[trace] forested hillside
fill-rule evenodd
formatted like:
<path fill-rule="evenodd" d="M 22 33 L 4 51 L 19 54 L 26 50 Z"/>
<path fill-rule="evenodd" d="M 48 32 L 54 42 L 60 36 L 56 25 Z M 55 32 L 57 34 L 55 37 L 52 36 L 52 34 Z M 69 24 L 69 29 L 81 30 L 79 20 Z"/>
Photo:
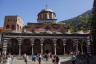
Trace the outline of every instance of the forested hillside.
<path fill-rule="evenodd" d="M 61 24 L 65 24 L 72 32 L 74 32 L 82 30 L 86 32 L 87 31 L 90 29 L 90 25 L 92 13 L 92 11 L 90 10 L 74 18 L 62 21 L 58 22 Z"/>

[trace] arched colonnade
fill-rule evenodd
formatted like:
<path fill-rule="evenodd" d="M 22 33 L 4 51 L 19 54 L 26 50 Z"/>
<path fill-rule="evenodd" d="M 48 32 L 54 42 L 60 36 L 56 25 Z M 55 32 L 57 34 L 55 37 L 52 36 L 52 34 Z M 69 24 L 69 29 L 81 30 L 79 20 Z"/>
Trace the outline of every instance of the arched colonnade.
<path fill-rule="evenodd" d="M 54 39 L 46 38 L 11 38 L 7 39 L 4 39 L 3 48 L 3 53 L 6 54 L 10 54 L 8 53 L 19 55 L 17 54 L 21 55 L 25 53 L 29 55 L 32 55 L 40 53 L 41 54 L 49 53 L 61 55 L 68 54 L 70 54 L 70 52 L 75 51 L 79 51 L 83 54 L 88 53 L 90 54 L 90 40 L 88 39 L 69 39 L 71 38 L 67 39 L 69 38 L 65 39 L 60 39 L 52 38 Z"/>

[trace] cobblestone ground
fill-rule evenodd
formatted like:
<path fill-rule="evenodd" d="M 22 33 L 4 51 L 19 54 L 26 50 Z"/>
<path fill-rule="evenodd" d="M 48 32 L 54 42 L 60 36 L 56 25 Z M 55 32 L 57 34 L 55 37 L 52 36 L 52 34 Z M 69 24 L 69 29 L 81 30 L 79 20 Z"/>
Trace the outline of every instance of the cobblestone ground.
<path fill-rule="evenodd" d="M 14 63 L 12 64 L 26 64 L 22 58 L 20 58 L 16 57 Z M 65 60 L 65 62 L 69 60 L 70 60 L 70 56 L 59 56 L 60 60 L 60 62 L 64 62 Z M 41 64 L 53 64 L 51 59 L 50 58 L 47 62 L 44 58 L 41 62 Z M 35 62 L 31 60 L 31 57 L 29 57 L 27 64 L 39 64 L 38 61 L 35 61 Z M 63 63 L 65 64 L 70 64 L 68 61 L 67 63 Z M 0 63 L 1 64 L 8 64 L 6 63 Z M 58 63 L 61 64 L 62 64 L 62 63 Z"/>
<path fill-rule="evenodd" d="M 41 64 L 53 64 L 51 60 L 47 61 L 43 60 L 42 59 Z M 16 60 L 16 63 L 14 64 L 26 64 L 24 61 L 25 60 Z M 39 64 L 38 61 L 34 61 L 36 62 L 30 60 L 29 59 L 27 64 L 35 64 Z"/>
<path fill-rule="evenodd" d="M 96 56 L 92 56 L 94 57 L 90 57 L 89 59 L 87 58 L 88 61 L 86 61 L 85 57 L 82 59 L 83 58 L 79 59 L 81 58 L 77 59 L 79 58 L 76 59 L 76 64 L 96 64 Z M 70 56 L 60 56 L 60 63 L 58 64 L 72 64 L 72 61 Z M 15 60 L 13 64 L 26 64 L 23 59 L 15 58 Z M 53 64 L 51 58 L 49 61 L 43 60 L 42 60 L 41 64 Z M 39 64 L 37 60 L 36 62 L 31 61 L 31 57 L 30 59 L 29 57 L 28 62 L 27 64 Z M 0 63 L 1 64 L 8 64 L 6 63 Z M 77 62 L 77 60 L 78 60 L 78 61 Z"/>
<path fill-rule="evenodd" d="M 62 62 L 70 60 L 70 56 L 59 56 L 60 60 L 60 62 L 64 61 Z M 53 64 L 51 59 L 47 60 L 49 61 L 43 60 L 42 59 L 41 64 Z M 39 64 L 38 61 L 34 61 L 36 62 L 32 61 L 29 57 L 28 62 L 27 64 L 35 64 Z M 25 60 L 16 60 L 16 64 L 26 64 L 24 61 Z M 69 63 L 69 62 L 68 61 L 68 63 Z M 59 64 L 60 64 L 60 63 L 59 62 Z M 65 64 L 65 63 L 64 62 L 64 64 Z"/>

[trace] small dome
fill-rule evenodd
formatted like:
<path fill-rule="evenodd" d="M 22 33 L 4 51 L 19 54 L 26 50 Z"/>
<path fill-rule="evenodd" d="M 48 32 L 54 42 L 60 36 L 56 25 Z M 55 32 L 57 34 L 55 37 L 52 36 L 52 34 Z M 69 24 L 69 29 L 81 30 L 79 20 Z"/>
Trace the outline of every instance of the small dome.
<path fill-rule="evenodd" d="M 38 15 L 37 20 L 39 23 L 56 23 L 56 19 L 57 21 L 55 12 L 52 12 L 54 11 L 48 8 L 46 8 L 42 10 L 38 13 L 37 17 Z"/>

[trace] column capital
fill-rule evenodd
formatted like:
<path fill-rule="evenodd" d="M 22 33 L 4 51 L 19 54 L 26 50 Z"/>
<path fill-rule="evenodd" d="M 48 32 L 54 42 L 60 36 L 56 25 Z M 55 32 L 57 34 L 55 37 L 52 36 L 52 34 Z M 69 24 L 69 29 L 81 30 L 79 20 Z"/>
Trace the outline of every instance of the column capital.
<path fill-rule="evenodd" d="M 43 43 L 39 44 L 42 46 L 43 46 Z"/>
<path fill-rule="evenodd" d="M 3 44 L 3 48 L 6 48 L 7 46 L 7 40 L 4 40 Z"/>
<path fill-rule="evenodd" d="M 44 38 L 40 38 L 41 41 L 44 41 Z"/>
<path fill-rule="evenodd" d="M 53 38 L 54 41 L 58 39 L 54 38 Z"/>
<path fill-rule="evenodd" d="M 22 40 L 22 37 L 19 37 L 18 40 Z"/>
<path fill-rule="evenodd" d="M 34 38 L 29 39 L 31 40 L 31 43 L 33 46 L 34 42 Z"/>
<path fill-rule="evenodd" d="M 41 45 L 42 43 L 43 45 L 44 39 L 45 38 L 40 38 Z"/>
<path fill-rule="evenodd" d="M 63 39 L 61 40 L 66 41 L 68 39 Z"/>
<path fill-rule="evenodd" d="M 88 36 L 87 39 L 90 39 L 90 36 Z"/>
<path fill-rule="evenodd" d="M 78 39 L 73 39 L 74 41 L 78 41 Z"/>
<path fill-rule="evenodd" d="M 5 38 L 4 41 L 7 41 Z"/>
<path fill-rule="evenodd" d="M 55 44 L 56 44 L 57 39 L 53 38 L 55 39 L 52 39 Z"/>
<path fill-rule="evenodd" d="M 18 41 L 20 45 L 22 41 L 22 38 L 19 38 Z"/>
<path fill-rule="evenodd" d="M 20 46 L 21 46 L 21 43 L 17 44 Z"/>
<path fill-rule="evenodd" d="M 35 43 L 30 44 L 33 46 L 34 44 Z"/>
<path fill-rule="evenodd" d="M 56 46 L 56 43 L 54 43 L 54 46 Z"/>
<path fill-rule="evenodd" d="M 8 40 L 4 39 L 3 41 L 6 43 Z"/>
<path fill-rule="evenodd" d="M 63 43 L 64 46 L 66 46 L 66 43 Z"/>
<path fill-rule="evenodd" d="M 63 41 L 63 45 L 66 44 L 66 39 L 62 39 Z"/>

